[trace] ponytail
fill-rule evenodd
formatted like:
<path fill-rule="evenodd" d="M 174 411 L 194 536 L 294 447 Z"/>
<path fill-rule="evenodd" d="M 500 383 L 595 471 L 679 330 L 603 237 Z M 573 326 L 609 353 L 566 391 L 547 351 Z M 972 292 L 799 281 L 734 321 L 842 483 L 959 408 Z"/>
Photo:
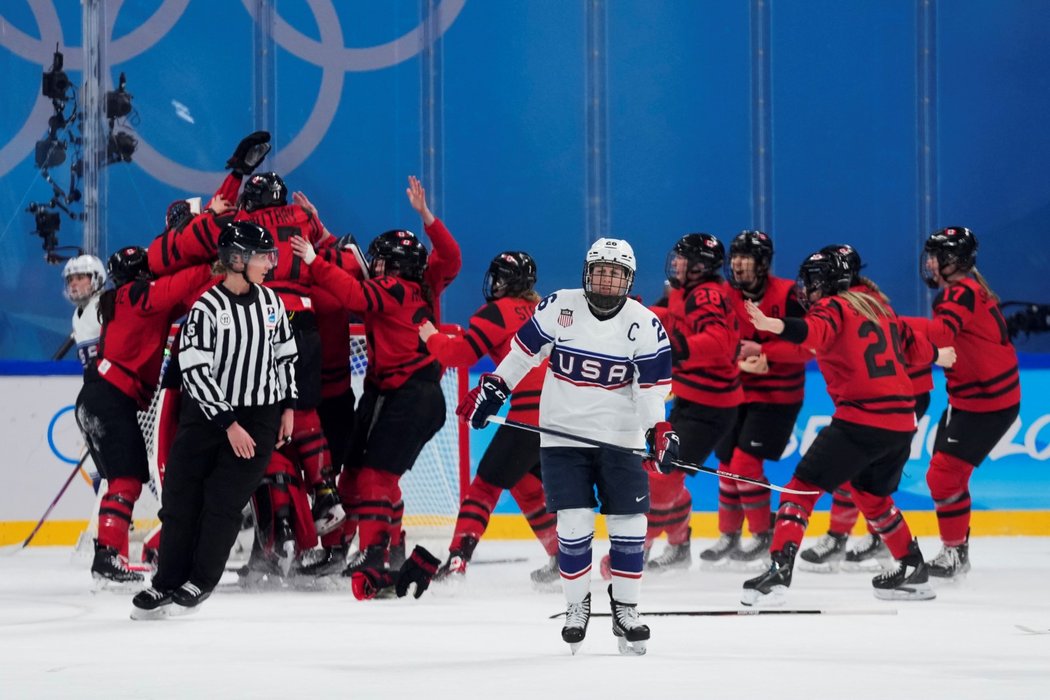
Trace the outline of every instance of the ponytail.
<path fill-rule="evenodd" d="M 873 280 L 865 276 L 857 275 L 856 279 L 857 283 L 866 287 L 871 291 L 873 296 L 888 306 L 890 303 L 890 299 Z"/>
<path fill-rule="evenodd" d="M 986 280 L 976 267 L 973 267 L 970 271 L 974 278 L 991 300 L 992 299 L 995 303 L 999 303 L 1000 298 L 990 287 L 990 286 Z"/>
<path fill-rule="evenodd" d="M 843 299 L 858 313 L 874 323 L 878 323 L 881 318 L 890 318 L 892 315 L 887 305 L 877 297 L 867 292 L 848 291 L 837 294 Z"/>

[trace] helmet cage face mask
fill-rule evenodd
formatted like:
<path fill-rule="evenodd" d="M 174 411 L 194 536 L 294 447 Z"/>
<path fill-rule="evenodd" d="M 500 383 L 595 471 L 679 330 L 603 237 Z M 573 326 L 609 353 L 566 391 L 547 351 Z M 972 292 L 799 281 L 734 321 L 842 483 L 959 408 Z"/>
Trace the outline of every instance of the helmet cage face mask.
<path fill-rule="evenodd" d="M 482 286 L 482 293 L 487 302 L 506 296 L 518 296 L 532 289 L 535 285 L 537 274 L 535 262 L 527 253 L 521 252 L 507 251 L 499 254 L 492 261 L 483 279 Z"/>
<path fill-rule="evenodd" d="M 227 224 L 220 236 L 218 243 L 218 256 L 221 263 L 230 271 L 244 274 L 248 264 L 255 256 L 265 256 L 272 267 L 276 267 L 278 260 L 278 251 L 272 235 L 258 224 L 246 221 L 238 221 Z"/>
<path fill-rule="evenodd" d="M 583 272 L 583 290 L 589 305 L 598 315 L 606 316 L 615 312 L 624 304 L 633 284 L 636 267 L 636 261 L 633 249 L 627 241 L 608 238 L 599 238 L 587 251 Z M 611 285 L 604 280 L 611 276 L 616 276 Z M 603 287 L 613 287 L 609 292 L 603 292 L 599 289 Z M 616 270 L 620 272 L 618 276 Z"/>
<path fill-rule="evenodd" d="M 763 287 L 768 276 L 773 255 L 773 246 L 772 241 L 768 235 L 760 231 L 743 231 L 733 239 L 730 245 L 729 255 L 725 261 L 723 273 L 725 278 L 734 288 L 747 290 L 756 289 Z M 752 279 L 748 280 L 737 279 L 737 268 L 750 269 Z M 734 259 L 744 261 L 735 265 Z M 750 266 L 746 264 L 746 260 L 752 261 Z"/>
<path fill-rule="evenodd" d="M 100 259 L 92 255 L 81 255 L 69 260 L 63 268 L 63 292 L 68 301 L 78 306 L 82 306 L 94 295 L 101 291 L 106 281 L 106 272 Z M 90 279 L 89 287 L 87 292 L 78 292 L 70 286 L 71 278 L 76 275 L 89 275 Z"/>

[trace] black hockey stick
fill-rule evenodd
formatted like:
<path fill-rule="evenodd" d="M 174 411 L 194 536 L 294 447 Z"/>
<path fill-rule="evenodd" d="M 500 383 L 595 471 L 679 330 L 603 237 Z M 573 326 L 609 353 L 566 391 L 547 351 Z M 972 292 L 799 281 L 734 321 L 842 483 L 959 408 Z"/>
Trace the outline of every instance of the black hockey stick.
<path fill-rule="evenodd" d="M 652 617 L 659 617 L 700 616 L 707 617 L 730 616 L 783 615 L 897 615 L 897 610 L 892 608 L 884 609 L 755 609 L 721 610 L 665 611 L 655 611 L 641 612 L 637 614 Z M 611 613 L 591 613 L 590 617 L 611 617 Z M 548 619 L 555 619 L 565 616 L 565 612 L 550 615 Z"/>
<path fill-rule="evenodd" d="M 61 488 L 43 515 L 23 543 L 19 549 L 23 549 L 27 547 L 40 529 L 81 468 L 89 454 L 86 450 L 84 454 L 79 460 Z"/>
<path fill-rule="evenodd" d="M 575 435 L 552 429 L 540 427 L 496 416 L 492 416 L 487 419 L 489 422 L 575 441 L 579 443 L 612 450 L 641 457 L 645 459 L 655 459 L 655 456 L 644 450 L 634 449 Z M 733 480 L 745 482 L 778 492 L 801 495 L 817 495 L 821 491 L 803 491 L 779 486 L 760 480 L 751 478 L 717 469 L 672 459 L 672 464 L 681 469 L 715 475 Z"/>

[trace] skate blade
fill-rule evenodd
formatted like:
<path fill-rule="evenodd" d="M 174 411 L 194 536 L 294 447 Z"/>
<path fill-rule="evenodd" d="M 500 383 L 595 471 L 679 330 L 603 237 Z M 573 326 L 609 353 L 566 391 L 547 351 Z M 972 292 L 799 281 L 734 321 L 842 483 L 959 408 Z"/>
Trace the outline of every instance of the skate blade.
<path fill-rule="evenodd" d="M 620 655 L 631 656 L 641 656 L 646 654 L 647 648 L 647 640 L 641 640 L 632 642 L 623 637 L 617 637 L 618 648 Z"/>
<path fill-rule="evenodd" d="M 797 562 L 797 566 L 801 570 L 813 573 L 826 574 L 832 574 L 839 573 L 842 567 L 842 560 L 828 561 L 817 563 L 809 562 L 800 558 Z"/>
<path fill-rule="evenodd" d="M 929 584 L 912 584 L 894 589 L 873 589 L 874 595 L 877 599 L 883 600 L 904 601 L 915 601 L 932 600 L 936 598 L 936 594 Z"/>
<path fill-rule="evenodd" d="M 746 606 L 757 607 L 777 607 L 785 604 L 787 595 L 787 587 L 782 585 L 778 585 L 772 587 L 769 593 L 765 594 L 756 589 L 744 589 L 741 596 L 741 603 Z"/>
<path fill-rule="evenodd" d="M 93 585 L 93 592 L 96 593 L 104 592 L 109 593 L 133 593 L 142 590 L 146 585 L 144 579 L 140 579 L 135 581 L 114 581 L 105 577 L 92 573 Z"/>
<path fill-rule="evenodd" d="M 871 558 L 852 562 L 845 559 L 841 565 L 841 571 L 849 573 L 877 573 L 895 568 L 895 562 L 891 559 Z"/>
<path fill-rule="evenodd" d="M 168 609 L 172 604 L 168 604 L 152 610 L 144 610 L 133 606 L 132 610 L 130 614 L 130 619 L 137 621 L 152 621 L 165 619 L 168 615 Z"/>
<path fill-rule="evenodd" d="M 531 579 L 531 584 L 534 591 L 544 593 L 562 593 L 561 581 L 560 578 L 554 581 L 548 582 L 538 582 Z"/>
<path fill-rule="evenodd" d="M 582 646 L 583 642 L 581 641 L 579 642 L 575 642 L 569 643 L 570 650 L 572 655 L 575 656 L 579 650 Z"/>
<path fill-rule="evenodd" d="M 186 617 L 197 613 L 203 604 L 201 602 L 194 606 L 182 606 L 175 603 L 172 603 L 169 607 L 168 617 Z"/>
<path fill-rule="evenodd" d="M 686 574 L 689 570 L 691 562 L 689 561 L 683 563 L 671 566 L 664 566 L 653 568 L 646 567 L 644 570 L 646 574 L 650 574 L 662 577 L 673 577 L 671 576 Z"/>

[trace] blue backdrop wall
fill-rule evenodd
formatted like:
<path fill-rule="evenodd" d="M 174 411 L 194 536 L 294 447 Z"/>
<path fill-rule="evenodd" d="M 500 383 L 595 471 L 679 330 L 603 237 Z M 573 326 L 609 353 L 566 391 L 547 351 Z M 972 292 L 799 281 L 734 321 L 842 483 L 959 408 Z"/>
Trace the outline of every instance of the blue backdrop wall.
<path fill-rule="evenodd" d="M 102 256 L 127 243 L 145 244 L 160 230 L 165 206 L 174 199 L 213 192 L 230 151 L 242 135 L 260 126 L 272 130 L 276 146 L 268 164 L 315 201 L 330 230 L 366 239 L 392 226 L 420 227 L 403 194 L 407 174 L 421 174 L 439 214 L 464 246 L 465 270 L 444 301 L 448 320 L 463 322 L 480 301 L 479 282 L 489 259 L 501 249 L 527 248 L 539 261 L 542 290 L 578 284 L 582 254 L 589 240 L 606 233 L 632 241 L 641 261 L 637 290 L 650 300 L 660 293 L 665 252 L 681 234 L 702 229 L 727 238 L 745 227 L 764 227 L 776 238 L 776 272 L 791 276 L 804 254 L 832 240 L 855 243 L 901 313 L 919 313 L 929 300 L 916 275 L 918 247 L 929 230 L 950 224 L 968 225 L 981 239 L 980 267 L 1004 298 L 1050 302 L 1045 234 L 1050 212 L 1045 163 L 1050 161 L 1050 134 L 1042 123 L 1050 109 L 1050 4 L 1036 0 L 887 1 L 625 0 L 486 2 L 479 0 L 354 0 L 144 0 L 119 4 L 107 23 L 108 82 L 125 72 L 136 112 L 121 126 L 140 140 L 132 161 L 105 168 L 108 226 L 102 239 Z M 0 359 L 37 359 L 50 356 L 68 330 L 69 307 L 60 295 L 59 269 L 45 265 L 27 205 L 52 197 L 33 161 L 34 143 L 45 135 L 52 104 L 40 96 L 40 78 L 58 44 L 74 85 L 83 82 L 80 2 L 11 0 L 0 5 L 0 72 Z M 81 243 L 80 225 L 64 216 L 58 239 L 69 246 Z M 72 157 L 51 173 L 65 187 Z M 1047 349 L 1038 337 L 1021 349 Z"/>

